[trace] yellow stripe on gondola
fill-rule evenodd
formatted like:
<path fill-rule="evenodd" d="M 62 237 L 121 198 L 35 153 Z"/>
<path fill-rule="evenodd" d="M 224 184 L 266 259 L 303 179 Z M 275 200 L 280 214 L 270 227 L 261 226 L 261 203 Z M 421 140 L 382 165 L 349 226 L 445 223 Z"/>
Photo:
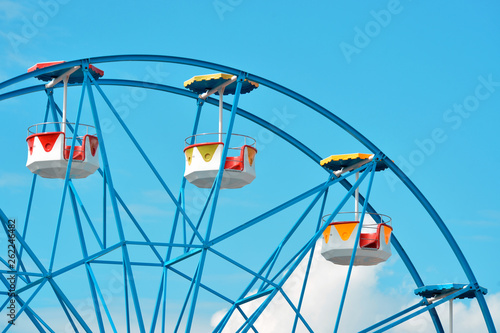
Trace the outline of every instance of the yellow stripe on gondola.
<path fill-rule="evenodd" d="M 195 147 L 192 147 L 185 150 L 185 155 L 187 159 L 188 165 L 191 165 L 193 152 L 194 148 Z"/>

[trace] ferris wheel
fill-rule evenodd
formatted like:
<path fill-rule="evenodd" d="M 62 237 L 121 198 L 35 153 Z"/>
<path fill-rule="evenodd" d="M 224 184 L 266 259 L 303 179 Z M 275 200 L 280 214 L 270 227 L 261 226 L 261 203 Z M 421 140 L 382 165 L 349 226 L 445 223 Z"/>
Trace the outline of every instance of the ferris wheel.
<path fill-rule="evenodd" d="M 33 114 L 39 120 L 26 125 L 26 172 L 32 172 L 32 182 L 26 197 L 24 215 L 9 211 L 11 206 L 2 204 L 0 215 L 2 227 L 13 251 L 0 255 L 0 311 L 6 315 L 0 326 L 2 332 L 16 332 L 20 324 L 29 331 L 50 332 L 271 332 L 266 320 L 278 301 L 289 314 L 279 325 L 286 332 L 319 332 L 315 320 L 304 310 L 309 294 L 311 275 L 318 259 L 325 265 L 343 268 L 343 281 L 336 281 L 341 297 L 332 303 L 329 331 L 342 332 L 352 273 L 363 267 L 381 265 L 395 255 L 402 261 L 415 285 L 416 303 L 357 329 L 363 332 L 383 332 L 420 315 L 430 316 L 435 332 L 445 332 L 445 325 L 436 308 L 448 303 L 451 313 L 453 300 L 469 298 L 478 302 L 488 332 L 496 332 L 484 295 L 488 291 L 480 286 L 470 266 L 446 225 L 426 198 L 393 161 L 364 136 L 333 113 L 294 91 L 264 78 L 226 66 L 193 59 L 154 55 L 120 55 L 36 64 L 26 73 L 0 83 L 0 101 L 37 96 L 46 100 L 42 106 L 33 106 Z M 405 227 L 391 219 L 390 206 L 379 212 L 371 201 L 374 179 L 383 173 L 391 173 L 402 181 L 446 240 L 467 280 L 457 283 L 426 284 L 398 238 L 398 228 Z M 321 156 L 297 137 L 261 114 L 241 106 L 265 89 L 295 101 L 336 130 L 346 132 L 366 150 L 348 154 L 337 145 L 329 156 Z M 174 85 L 156 82 L 149 76 L 142 80 L 106 78 L 107 66 L 146 63 L 173 65 L 211 74 L 190 74 Z M 126 119 L 111 97 L 125 87 L 154 92 L 165 106 L 172 99 L 182 107 L 190 105 L 191 110 L 171 110 L 164 106 L 155 110 L 140 110 L 148 120 L 146 126 Z M 148 200 L 169 210 L 150 221 L 135 201 L 145 199 L 136 194 L 144 183 L 154 184 L 154 195 Z M 259 129 L 271 133 L 289 147 L 276 155 L 259 149 Z M 298 156 L 310 163 L 313 176 L 294 169 L 295 177 L 312 179 L 307 187 L 297 185 L 286 171 L 294 168 L 293 160 Z M 274 182 L 278 176 L 288 187 L 278 189 Z M 104 120 L 113 119 L 114 130 L 106 130 Z M 262 207 L 246 204 L 262 196 Z M 78 93 L 77 98 L 69 98 L 68 89 Z M 297 287 L 292 293 L 288 287 L 292 279 Z M 182 137 L 171 134 L 188 128 Z M 204 315 L 221 309 L 216 317 Z M 272 232 L 265 231 L 272 225 L 277 226 Z M 244 121 L 252 126 L 239 126 Z"/>

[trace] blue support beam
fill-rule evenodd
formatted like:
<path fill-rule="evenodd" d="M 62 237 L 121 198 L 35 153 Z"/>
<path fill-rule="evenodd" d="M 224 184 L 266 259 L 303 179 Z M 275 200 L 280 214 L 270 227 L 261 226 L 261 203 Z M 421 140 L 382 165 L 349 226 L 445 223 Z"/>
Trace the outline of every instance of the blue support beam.
<path fill-rule="evenodd" d="M 314 332 L 310 326 L 300 312 L 295 306 L 286 293 L 281 289 L 280 288 L 280 292 L 282 296 L 287 302 L 292 310 L 295 312 L 296 316 L 296 317 L 300 319 L 302 323 L 305 327 L 310 333 L 314 333 Z"/>
<path fill-rule="evenodd" d="M 159 300 L 161 300 L 161 295 L 163 294 L 163 290 L 164 286 L 163 282 L 165 278 L 165 271 L 167 270 L 163 266 L 161 280 L 159 289 L 158 289 L 157 302 L 155 304 L 153 315 L 151 320 L 151 324 L 149 333 L 154 333 L 156 329 L 156 327 L 158 316 L 160 309 L 160 301 L 158 301 Z"/>
<path fill-rule="evenodd" d="M 48 281 L 52 288 L 56 296 L 61 302 L 63 305 L 63 310 L 66 306 L 68 309 L 82 327 L 86 333 L 92 333 L 92 330 L 90 328 L 80 315 L 76 309 L 69 300 L 59 287 L 52 278 L 49 278 Z M 68 317 L 71 322 L 71 319 L 68 315 Z M 75 326 L 72 323 L 73 327 Z"/>
<path fill-rule="evenodd" d="M 467 293 L 473 286 L 469 286 L 467 287 L 452 293 L 446 297 L 436 300 L 431 303 L 426 302 L 426 304 L 420 303 L 425 308 L 413 312 L 400 319 L 393 322 L 380 329 L 375 331 L 377 333 L 384 332 L 394 327 L 395 327 L 404 322 L 419 315 L 448 301 L 458 297 L 462 294 Z"/>
<path fill-rule="evenodd" d="M 362 209 L 361 218 L 358 224 L 358 228 L 351 257 L 345 282 L 337 316 L 334 329 L 334 333 L 337 333 L 338 331 L 344 304 L 346 297 L 352 271 L 356 255 L 357 249 L 360 239 L 361 232 L 366 211 L 368 200 L 370 194 L 376 167 L 376 157 L 375 162 L 371 162 L 369 169 L 371 173 L 366 196 L 365 197 L 365 202 Z M 359 185 L 355 188 L 358 189 Z"/>
<path fill-rule="evenodd" d="M 25 311 L 29 304 L 36 296 L 41 289 L 47 281 L 48 280 L 44 280 L 37 288 L 28 299 L 21 307 L 17 312 L 14 319 L 11 321 L 15 324 L 15 320 L 17 320 L 21 314 Z M 9 321 L 7 325 L 3 331 L 1 332 L 3 333 L 7 332 L 12 325 L 10 321 Z"/>
<path fill-rule="evenodd" d="M 355 138 L 371 151 L 376 154 L 380 152 L 378 148 L 353 128 L 329 111 L 301 95 L 293 91 L 273 82 L 254 75 L 248 74 L 248 79 L 275 90 L 300 102 L 336 124 Z M 392 162 L 388 157 L 383 158 L 395 174 L 410 190 L 426 209 L 448 242 L 471 284 L 478 284 L 463 254 L 441 219 L 427 200 L 414 185 Z M 239 70 L 225 66 L 203 61 L 178 57 L 150 55 L 121 55 L 117 56 L 96 57 L 84 60 L 83 63 L 104 63 L 122 61 L 144 61 L 161 62 L 196 66 L 226 73 L 238 74 Z M 82 60 L 75 60 L 33 72 L 24 74 L 1 83 L 0 90 L 14 84 L 44 73 L 82 64 Z M 483 295 L 478 295 L 477 299 L 487 326 L 490 332 L 496 332 L 493 322 Z M 313 160 L 318 161 L 317 155 L 299 142 L 287 138 L 286 133 L 274 129 L 276 133 L 297 147 Z M 22 89 L 0 95 L 0 100 L 26 94 L 44 89 L 42 85 Z M 407 255 L 403 260 L 415 281 L 420 280 L 416 272 L 411 270 L 412 264 Z M 122 80 L 124 85 L 129 84 L 149 88 L 126 80 Z M 439 329 L 436 318 L 430 311 L 438 332 Z M 273 128 L 262 122 L 257 122 L 267 128 Z M 157 85 L 158 90 L 165 89 Z M 346 181 L 341 183 L 346 187 Z M 100 80 L 102 85 L 104 80 Z M 195 98 L 191 94 L 189 97 Z M 244 116 L 244 112 L 239 114 Z"/>
<path fill-rule="evenodd" d="M 168 260 L 168 261 L 164 263 L 165 267 L 168 267 L 172 265 L 176 264 L 189 258 L 195 255 L 199 254 L 204 250 L 201 248 L 197 248 L 199 249 L 194 249 L 184 253 L 180 256 L 176 258 Z"/>
<path fill-rule="evenodd" d="M 101 249 L 102 251 L 104 248 L 104 246 L 96 230 L 94 225 L 91 220 L 89 215 L 82 202 L 74 186 L 73 182 L 69 182 L 71 183 L 69 184 L 72 195 L 74 195 L 77 204 L 80 208 L 85 217 L 88 224 L 95 238 Z"/>
<path fill-rule="evenodd" d="M 261 291 L 260 291 L 254 294 L 238 300 L 235 304 L 237 306 L 243 305 L 244 304 L 255 300 L 268 295 L 274 290 L 274 287 Z"/>
<path fill-rule="evenodd" d="M 221 236 L 225 238 L 230 237 L 225 235 L 227 235 L 235 230 L 240 231 L 274 214 L 299 202 L 312 195 L 317 193 L 317 197 L 313 200 L 313 204 L 309 205 L 308 210 L 310 210 L 327 189 L 334 184 L 335 184 L 356 172 L 357 171 L 353 171 L 342 176 L 342 177 L 330 180 L 330 178 L 323 184 L 319 185 L 308 191 L 282 204 L 252 220 Z M 261 277 L 265 270 L 269 270 L 269 266 L 276 260 L 276 256 L 280 249 L 279 245 L 258 273 Z M 292 258 L 286 263 L 280 271 L 276 273 L 275 277 L 270 281 L 274 281 L 279 276 L 296 260 L 297 256 L 305 250 L 308 245 L 306 245 Z M 256 276 L 248 285 L 239 298 L 245 297 L 250 291 L 258 280 Z M 235 309 L 235 305 L 226 313 L 224 321 L 226 323 Z M 267 287 L 264 283 L 258 290 L 262 290 Z M 225 324 L 217 327 L 218 331 L 222 330 Z M 284 238 L 286 239 L 290 237 L 290 233 Z M 221 241 L 218 237 L 217 242 Z M 298 220 L 300 221 L 304 216 Z"/>
<path fill-rule="evenodd" d="M 313 247 L 310 251 L 308 262 L 300 295 L 299 300 L 297 307 L 298 312 L 300 312 L 302 307 L 302 303 L 304 298 L 308 279 L 311 267 L 314 251 Z M 318 218 L 318 220 L 315 232 L 317 232 L 321 225 L 322 219 L 324 215 L 324 210 L 326 205 L 326 201 L 328 196 L 328 188 L 323 195 L 323 199 Z M 294 319 L 294 323 L 292 329 L 292 333 L 295 333 L 299 317 L 297 314 Z"/>
<path fill-rule="evenodd" d="M 172 201 L 183 216 L 189 224 L 201 242 L 203 242 L 203 238 L 198 232 L 180 204 L 175 198 L 168 186 L 152 163 L 146 154 L 124 122 L 108 98 L 104 93 L 97 82 L 92 78 L 92 82 L 114 115 L 133 143 L 136 148 L 139 152 L 154 174 Z"/>
<path fill-rule="evenodd" d="M 165 266 L 163 270 L 162 279 L 160 283 L 160 286 L 156 301 L 154 314 L 151 327 L 151 333 L 153 332 L 156 324 L 160 303 L 163 298 L 162 325 L 162 333 L 165 329 L 167 286 L 167 281 L 168 271 Z M 197 131 L 201 115 L 201 111 L 204 103 L 204 100 L 197 98 L 197 110 L 191 135 L 193 136 L 197 133 Z M 177 206 L 170 234 L 170 243 L 174 242 L 177 229 L 178 221 L 181 210 Z M 185 204 L 184 189 L 186 184 L 186 180 L 183 176 L 181 183 L 181 187 L 178 202 L 182 203 L 182 209 L 185 213 Z M 171 257 L 173 248 L 170 246 L 167 250 L 165 261 L 169 261 Z M 184 235 L 186 235 L 186 225 L 187 221 L 183 215 L 183 226 Z M 189 247 L 185 247 L 184 252 L 187 253 L 190 249 Z M 200 224 L 197 224 L 194 229 L 198 230 Z M 196 235 L 193 231 L 192 241 Z M 190 142 L 194 142 L 194 136 Z"/>
<path fill-rule="evenodd" d="M 267 277 L 257 273 L 250 269 L 244 265 L 241 264 L 220 252 L 212 248 L 209 248 L 209 251 L 214 254 L 244 271 L 264 282 L 267 286 L 272 285 L 270 286 L 278 287 L 273 282 L 267 279 Z M 262 289 L 264 288 L 259 288 L 259 293 Z"/>
<path fill-rule="evenodd" d="M 117 330 L 105 301 L 105 300 L 100 289 L 92 269 L 89 263 L 86 263 L 85 265 L 87 273 L 89 276 L 92 282 L 92 287 L 96 290 L 93 290 L 92 296 L 95 297 L 93 293 L 97 293 L 98 296 L 105 311 L 106 315 L 114 333 L 117 333 Z M 98 318 L 99 328 L 101 332 L 105 332 L 103 327 L 102 318 L 99 311 Z M 98 305 L 97 306 L 96 313 L 98 309 L 100 312 Z M 98 300 L 94 300 L 95 303 Z"/>
<path fill-rule="evenodd" d="M 273 266 L 277 259 L 281 250 L 286 244 L 311 211 L 313 208 L 328 189 L 330 185 L 330 177 L 324 184 L 322 190 L 316 195 L 297 221 L 288 232 L 283 239 L 279 244 L 273 254 L 274 257 L 270 265 L 269 265 L 267 277 L 271 271 Z M 262 289 L 267 286 L 263 283 L 259 290 L 263 290 Z M 314 250 L 312 247 L 311 254 Z M 286 265 L 281 269 L 284 270 Z M 317 232 L 318 228 L 315 231 Z"/>
<path fill-rule="evenodd" d="M 360 333 L 367 333 L 387 323 L 392 321 L 405 314 L 411 312 L 420 307 L 426 305 L 426 301 L 422 300 L 414 305 L 407 308 L 371 326 L 359 332 Z"/>
<path fill-rule="evenodd" d="M 44 333 L 45 333 L 44 326 L 50 333 L 55 333 L 45 321 L 43 321 L 41 317 L 28 306 L 27 306 L 25 310 L 26 315 L 30 318 L 31 321 L 38 330 L 39 332 Z M 16 300 L 22 307 L 24 304 L 24 302 L 20 297 L 16 296 Z"/>
<path fill-rule="evenodd" d="M 15 239 L 17 240 L 25 250 L 30 258 L 45 277 L 48 273 L 46 269 L 34 253 L 21 236 L 18 232 L 17 230 L 14 230 Z M 0 207 L 0 221 L 2 224 L 2 226 L 5 230 L 6 231 L 9 219 L 8 218 L 2 210 Z"/>
<path fill-rule="evenodd" d="M 37 176 L 36 174 L 33 174 L 32 179 L 30 190 L 25 218 L 24 223 L 22 235 L 23 239 L 26 239 L 28 228 L 33 200 L 34 195 Z M 19 250 L 18 263 L 15 271 L 19 271 L 20 265 L 22 265 L 23 246 Z M 51 103 L 50 98 L 47 102 L 46 110 L 44 118 L 44 123 L 47 122 L 49 111 L 51 107 Z M 30 281 L 29 276 L 27 276 L 26 281 L 28 284 Z"/>
<path fill-rule="evenodd" d="M 359 186 L 370 171 L 369 169 L 366 169 L 361 175 L 352 188 L 348 192 L 340 202 L 331 215 L 322 227 L 313 236 L 297 257 L 294 263 L 288 270 L 284 275 L 279 283 L 280 289 L 295 270 L 310 249 L 313 248 L 316 242 L 333 219 L 340 211 L 354 192 L 355 188 L 359 187 Z M 275 289 L 267 298 L 252 315 L 249 319 L 244 325 L 245 328 L 244 333 L 249 329 L 249 326 L 252 326 L 260 315 L 269 304 L 274 297 L 277 293 L 279 289 Z"/>
<path fill-rule="evenodd" d="M 178 318 L 176 325 L 174 329 L 174 333 L 176 333 L 177 332 L 179 328 L 189 301 L 190 297 L 191 294 L 195 285 L 195 283 L 196 279 L 192 279 L 187 293 Z M 199 267 L 200 269 L 200 264 L 199 264 L 194 274 L 194 278 L 198 275 Z M 186 333 L 191 331 L 186 329 Z"/>
<path fill-rule="evenodd" d="M 242 83 L 245 79 L 246 75 L 240 72 L 238 76 L 230 119 L 226 131 L 226 138 L 222 152 L 221 160 L 218 173 L 213 184 L 214 192 L 212 200 L 212 205 L 208 222 L 204 244 L 207 249 L 210 245 L 207 243 L 210 239 L 219 194 L 224 170 L 224 162 L 226 159 L 229 147 L 237 109 L 239 99 L 241 91 Z M 200 283 L 207 253 L 207 250 L 202 251 L 198 270 L 196 275 L 196 279 L 188 320 L 186 326 L 186 332 L 190 332 L 194 315 Z"/>
<path fill-rule="evenodd" d="M 76 197 L 76 191 L 73 186 L 70 186 L 70 197 L 73 211 L 78 234 L 78 238 L 80 242 L 81 251 L 84 258 L 88 257 L 88 253 L 81 222 L 78 210 L 77 202 Z M 95 279 L 93 278 L 93 274 L 89 264 L 87 263 L 85 264 L 87 277 L 91 294 L 95 312 L 100 332 L 105 332 L 101 314 L 96 292 L 97 285 Z M 71 180 L 69 185 L 73 185 Z"/>
<path fill-rule="evenodd" d="M 125 242 L 125 237 L 119 211 L 113 183 L 109 167 L 105 144 L 102 136 L 102 132 L 99 119 L 97 112 L 95 100 L 89 80 L 88 69 L 89 63 L 82 62 L 82 66 L 88 88 L 87 92 L 89 99 L 92 113 L 100 147 L 101 157 L 103 162 L 107 180 L 111 204 L 113 209 L 116 225 L 120 241 Z M 144 323 L 138 296 L 130 262 L 127 246 L 123 243 L 122 248 L 122 255 L 124 263 L 124 270 L 126 273 L 130 287 L 140 333 L 145 333 Z"/>
<path fill-rule="evenodd" d="M 326 183 L 318 185 L 313 188 L 302 193 L 284 203 L 279 205 L 272 209 L 244 223 L 221 235 L 210 241 L 210 244 L 213 245 L 218 243 L 232 236 L 237 233 L 241 232 L 246 229 L 286 209 L 311 196 L 325 190 L 329 187 L 341 181 L 353 173 L 351 172 L 339 178 L 330 180 Z"/>
<path fill-rule="evenodd" d="M 55 234 L 52 249 L 51 258 L 50 256 L 49 272 L 52 272 L 53 267 L 54 263 L 59 236 L 60 227 L 62 222 L 62 217 L 65 203 L 66 195 L 69 185 L 69 178 L 70 174 L 71 166 L 73 162 L 73 158 L 69 158 L 64 181 L 63 189 L 58 216 Z M 73 138 L 72 139 L 70 152 L 69 156 L 73 156 L 79 125 L 81 115 L 83 106 L 84 96 L 86 85 L 83 83 L 80 99 L 76 120 Z"/>

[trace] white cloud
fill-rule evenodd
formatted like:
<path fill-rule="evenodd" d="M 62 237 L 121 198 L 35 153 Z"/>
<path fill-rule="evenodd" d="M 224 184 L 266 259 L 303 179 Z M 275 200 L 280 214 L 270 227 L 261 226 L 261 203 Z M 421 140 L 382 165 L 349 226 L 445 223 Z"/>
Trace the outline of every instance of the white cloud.
<path fill-rule="evenodd" d="M 419 298 L 401 292 L 408 289 L 408 286 L 395 286 L 389 295 L 379 291 L 379 281 L 382 271 L 388 264 L 371 267 L 354 267 L 339 328 L 339 332 L 354 332 L 367 327 L 418 302 Z M 333 331 L 347 270 L 346 267 L 334 265 L 324 260 L 316 250 L 311 269 L 310 276 L 301 314 L 304 316 L 315 332 L 329 332 Z M 257 321 L 255 325 L 259 332 L 267 332 L 280 333 L 290 332 L 294 316 L 287 302 L 281 297 L 275 297 Z M 454 331 L 458 333 L 467 332 L 485 326 L 482 314 L 475 300 L 455 300 L 454 305 Z M 397 332 L 428 332 L 434 330 L 430 315 L 424 313 L 397 327 Z M 302 278 L 306 269 L 304 261 L 283 288 L 295 304 L 300 292 Z M 500 318 L 500 293 L 488 297 L 487 301 L 493 318 Z M 243 322 L 241 316 L 234 314 L 223 332 L 235 332 Z M 445 329 L 448 324 L 448 304 L 437 307 Z M 246 314 L 250 314 L 261 304 L 261 300 L 248 303 L 242 307 Z M 213 315 L 211 323 L 214 328 L 222 318 L 228 309 L 221 309 Z M 305 328 L 299 325 L 296 332 L 308 332 Z"/>
<path fill-rule="evenodd" d="M 486 329 L 482 315 L 482 314 L 476 301 L 466 302 L 456 301 L 454 304 L 454 332 L 468 332 L 479 331 L 483 327 L 486 332 Z M 487 295 L 486 299 L 488 306 L 496 327 L 498 329 L 500 325 L 500 293 L 491 295 Z M 448 310 L 445 306 L 440 312 L 445 312 Z"/>

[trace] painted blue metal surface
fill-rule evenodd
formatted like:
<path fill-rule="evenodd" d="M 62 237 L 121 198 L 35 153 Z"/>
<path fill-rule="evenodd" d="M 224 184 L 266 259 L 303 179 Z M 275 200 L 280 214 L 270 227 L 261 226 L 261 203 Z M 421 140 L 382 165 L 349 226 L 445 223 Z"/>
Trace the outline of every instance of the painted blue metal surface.
<path fill-rule="evenodd" d="M 189 224 L 193 231 L 196 235 L 200 241 L 204 241 L 202 237 L 194 226 L 190 219 L 175 198 L 168 186 L 152 163 L 131 132 L 123 121 L 114 107 L 97 83 L 98 82 L 93 81 L 93 83 L 119 122 L 140 153 L 157 178 L 160 183 L 163 187 L 173 202 L 176 204 L 177 208 Z"/>
<path fill-rule="evenodd" d="M 422 306 L 426 305 L 425 300 L 422 300 L 416 304 L 405 309 L 369 327 L 360 331 L 359 333 L 366 333 L 372 331 L 377 328 L 398 318 L 405 314 L 415 310 L 416 309 Z"/>
<path fill-rule="evenodd" d="M 69 158 L 64 181 L 61 201 L 59 211 L 56 230 L 53 243 L 51 257 L 48 271 L 51 273 L 53 267 L 57 246 L 59 239 L 59 234 L 65 202 L 67 190 L 68 190 L 69 184 L 71 166 L 73 162 L 73 158 Z M 87 84 L 83 84 L 80 99 L 78 110 L 76 118 L 75 129 L 75 133 L 78 133 L 79 124 L 82 111 L 83 107 L 84 95 Z M 73 135 L 69 156 L 73 156 L 77 137 L 77 135 Z M 56 119 L 53 120 L 57 123 Z M 84 83 L 87 81 L 84 79 Z"/>
<path fill-rule="evenodd" d="M 304 279 L 297 307 L 298 312 L 302 311 L 301 310 L 302 304 L 304 297 L 309 276 L 310 269 L 312 262 L 314 251 L 314 249 L 311 249 L 309 256 L 308 262 Z M 320 228 L 323 216 L 325 215 L 324 212 L 328 195 L 328 188 L 324 193 L 321 208 L 319 213 L 318 220 L 316 228 L 316 232 Z M 296 315 L 294 319 L 294 323 L 292 329 L 292 333 L 296 332 L 297 325 L 298 321 L 298 316 Z"/>
<path fill-rule="evenodd" d="M 208 222 L 205 239 L 205 247 L 210 239 L 211 232 L 216 210 L 218 197 L 219 195 L 224 169 L 224 163 L 221 162 L 226 160 L 235 119 L 238 102 L 241 91 L 242 83 L 246 76 L 241 74 L 238 76 L 234 99 L 233 106 L 231 110 L 231 115 L 226 132 L 226 138 L 222 152 L 221 161 L 218 173 L 212 187 L 215 190 L 212 201 L 212 205 Z M 200 282 L 205 262 L 207 250 L 202 251 L 202 252 L 199 264 L 199 271 L 197 269 L 195 289 L 193 294 L 191 307 L 188 319 L 188 323 L 186 326 L 186 331 L 189 332 L 191 328 Z"/>
<path fill-rule="evenodd" d="M 297 145 L 297 144 L 298 143 L 294 144 Z M 314 157 L 316 157 L 315 155 Z"/>
<path fill-rule="evenodd" d="M 22 313 L 26 310 L 29 304 L 36 296 L 41 289 L 47 281 L 45 279 L 35 290 L 21 307 L 17 313 L 16 314 L 14 319 L 13 317 L 13 320 L 17 320 Z M 9 320 L 9 322 L 5 328 L 2 332 L 7 332 L 12 325 Z"/>
<path fill-rule="evenodd" d="M 357 245 L 352 248 L 353 249 L 348 269 L 347 276 L 346 275 L 344 286 L 338 311 L 334 329 L 334 333 L 337 333 L 339 327 L 344 304 L 346 297 L 350 280 L 351 275 L 356 255 L 357 249 Z M 365 202 L 362 209 L 359 225 L 354 243 L 355 244 L 359 244 L 362 227 L 366 212 L 372 185 L 374 176 L 377 166 L 377 162 L 376 160 L 373 162 L 371 162 L 369 167 L 366 171 L 370 170 L 370 178 L 367 191 L 365 198 Z"/>
<path fill-rule="evenodd" d="M 266 270 L 269 272 L 270 268 L 274 262 L 278 253 L 280 252 L 281 248 L 284 244 L 282 241 L 267 260 L 259 271 L 257 276 L 252 280 L 241 294 L 240 293 L 239 299 L 245 299 L 248 294 L 259 280 L 263 281 L 268 279 L 269 273 L 265 274 Z M 283 266 L 283 269 L 276 273 L 275 277 L 272 278 L 269 283 L 264 283 L 259 287 L 258 292 L 261 292 L 267 288 L 272 287 L 272 291 L 276 291 L 278 286 L 273 282 L 280 276 L 282 276 L 283 272 L 296 260 L 296 256 Z M 329 179 L 324 184 L 315 188 L 319 192 L 312 202 L 305 211 L 310 211 L 313 206 L 329 187 L 334 183 Z M 224 318 L 214 330 L 213 332 L 221 332 L 235 309 L 236 309 L 236 303 L 226 314 Z M 295 203 L 309 196 L 299 196 L 277 207 L 281 207 L 288 206 L 293 203 Z M 306 214 L 304 213 L 299 219 L 292 229 L 296 229 L 298 225 L 303 219 Z M 272 212 L 275 213 L 277 209 L 273 209 L 273 210 L 260 216 L 261 217 L 265 216 Z M 284 239 L 288 239 L 292 232 L 292 230 L 287 233 Z M 299 253 L 306 251 L 304 246 Z M 237 229 L 232 229 L 234 230 L 228 233 L 233 233 Z M 253 222 L 257 222 L 254 219 Z"/>
<path fill-rule="evenodd" d="M 464 284 L 449 283 L 445 284 L 433 285 L 428 285 L 415 289 L 415 294 L 426 298 L 430 298 L 437 297 L 458 291 L 468 287 L 468 285 Z M 478 287 L 474 289 L 468 288 L 468 291 L 457 296 L 456 298 L 460 299 L 469 298 L 476 298 L 476 289 L 484 295 L 488 294 L 487 293 L 487 288 Z"/>
<path fill-rule="evenodd" d="M 76 192 L 75 188 L 70 186 L 70 190 L 69 192 L 74 216 L 78 234 L 78 238 L 80 242 L 81 251 L 84 258 L 88 257 L 87 246 L 85 240 L 81 221 L 79 215 L 75 192 Z M 97 285 L 93 277 L 93 273 L 90 266 L 87 262 L 85 266 L 87 277 L 94 306 L 95 313 L 100 331 L 104 331 L 104 326 L 97 297 L 96 290 Z M 107 312 L 107 308 L 105 303 L 102 299 L 101 301 Z M 70 180 L 70 185 L 73 183 Z M 100 295 L 99 289 L 97 291 Z"/>
<path fill-rule="evenodd" d="M 250 325 L 253 325 L 257 319 L 264 310 L 270 303 L 282 287 L 311 248 L 313 248 L 317 241 L 324 231 L 333 220 L 333 219 L 340 211 L 354 192 L 354 189 L 358 187 L 363 181 L 366 176 L 369 172 L 365 170 L 361 175 L 352 188 L 345 196 L 340 202 L 331 215 L 325 223 L 311 239 L 308 243 L 303 249 L 297 257 L 294 262 L 288 270 L 284 275 L 279 283 L 279 288 L 275 288 L 273 292 L 272 292 L 252 315 L 246 323 L 241 328 L 245 327 L 245 331 L 247 331 Z"/>
<path fill-rule="evenodd" d="M 493 322 L 483 295 L 483 289 L 479 287 L 472 271 L 458 245 L 437 213 L 420 191 L 416 187 L 392 161 L 382 154 L 381 159 L 410 190 L 420 202 L 430 215 L 449 244 L 466 275 L 482 311 L 489 332 L 496 332 Z M 37 75 L 47 74 L 54 70 L 62 70 L 70 66 L 122 61 L 147 61 L 164 62 L 196 66 L 227 73 L 238 75 L 240 71 L 232 68 L 199 60 L 176 57 L 148 55 L 122 55 L 76 60 L 37 71 Z M 374 154 L 380 154 L 379 149 L 352 127 L 326 109 L 297 93 L 271 81 L 251 74 L 246 74 L 247 78 L 277 91 L 296 100 L 322 115 L 350 134 Z M 239 108 L 224 104 L 225 109 L 232 109 L 232 115 L 237 114 L 250 120 L 273 132 L 297 148 L 314 161 L 319 163 L 320 157 L 299 141 L 275 126 Z M 112 85 L 133 86 L 172 92 L 192 98 L 197 98 L 195 94 L 176 88 L 162 85 L 126 80 L 100 80 L 101 85 L 107 84 Z M 418 273 L 396 238 L 393 234 L 391 242 L 405 264 L 418 287 L 425 286 Z M 122 242 L 109 247 L 114 249 L 122 247 L 124 268 L 129 280 L 133 285 L 133 277 L 129 268 L 132 264 L 128 258 L 125 241 L 120 237 Z M 40 85 L 9 92 L 0 95 L 0 100 L 44 90 L 44 86 Z M 87 326 L 81 323 L 81 318 L 75 313 L 75 309 L 60 291 L 58 287 L 51 281 L 52 287 L 64 305 L 75 317 L 87 332 Z M 0 83 L 0 90 L 32 77 L 34 73 L 27 73 Z M 78 266 L 95 259 L 95 254 L 57 271 L 51 274 L 61 274 Z M 435 306 L 429 306 L 422 310 L 430 313 L 437 331 L 442 332 L 442 327 L 435 311 Z M 48 273 L 19 235 L 22 246 L 44 274 Z M 113 208 L 118 223 L 119 217 L 117 212 L 116 193 L 110 193 Z M 88 87 L 94 119 L 98 119 L 89 82 Z M 348 190 L 348 194 L 352 196 L 351 185 L 345 178 L 338 181 Z M 305 256 L 311 248 L 310 242 L 297 257 L 297 261 Z M 246 329 L 250 329 L 257 316 L 254 314 L 247 319 Z M 274 258 L 271 257 L 258 274 L 263 274 Z M 205 243 L 208 247 L 225 238 L 223 237 Z M 132 292 L 136 312 L 139 306 L 136 301 L 137 295 Z M 110 192 L 114 192 L 114 188 L 110 177 L 108 185 Z M 209 97 L 206 102 L 217 105 L 218 101 Z M 369 204 L 365 207 L 368 212 L 376 212 Z M 36 318 L 34 311 L 29 313 L 30 318 Z M 198 227 L 190 223 L 195 234 Z M 321 233 L 316 233 L 313 238 L 317 239 Z M 109 171 L 105 166 L 106 179 Z M 142 318 L 141 313 L 136 313 L 138 318 Z M 41 329 L 40 324 L 34 324 L 37 328 Z M 183 208 L 179 206 L 179 210 L 182 214 Z M 203 284 L 199 283 L 199 288 L 203 288 Z M 56 109 L 52 103 L 51 110 Z M 274 290 L 269 296 L 276 294 Z M 173 202 L 179 202 L 172 197 Z M 230 233 L 224 237 L 231 237 Z M 34 192 L 34 180 L 32 187 Z M 239 307 L 234 307 L 240 311 Z"/>
<path fill-rule="evenodd" d="M 102 135 L 99 118 L 97 111 L 95 100 L 93 94 L 89 76 L 86 74 L 86 84 L 88 88 L 87 92 L 90 103 L 93 118 L 99 142 L 101 155 L 107 180 L 111 204 L 113 209 L 116 225 L 120 241 L 124 243 L 125 239 L 122 223 L 120 216 L 114 187 L 109 167 L 105 144 Z M 127 278 L 125 280 L 130 286 L 130 291 L 134 305 L 134 309 L 136 313 L 136 317 L 139 327 L 140 333 L 145 333 L 144 319 L 143 318 L 138 295 L 130 263 L 129 254 L 126 244 L 122 244 L 122 258 L 124 262 L 123 268 Z M 89 64 L 84 62 L 82 65 L 85 74 Z M 128 297 L 129 292 L 126 287 L 124 294 Z M 129 309 L 128 304 L 126 304 L 126 309 Z"/>

